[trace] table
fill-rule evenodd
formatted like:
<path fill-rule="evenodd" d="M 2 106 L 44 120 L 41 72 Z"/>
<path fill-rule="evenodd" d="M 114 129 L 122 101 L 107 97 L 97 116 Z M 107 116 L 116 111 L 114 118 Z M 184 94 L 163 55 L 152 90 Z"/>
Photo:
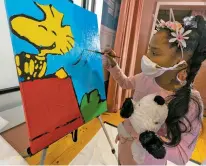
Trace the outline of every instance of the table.
<path fill-rule="evenodd" d="M 14 148 L 0 135 L 0 165 L 28 165 L 28 164 Z"/>

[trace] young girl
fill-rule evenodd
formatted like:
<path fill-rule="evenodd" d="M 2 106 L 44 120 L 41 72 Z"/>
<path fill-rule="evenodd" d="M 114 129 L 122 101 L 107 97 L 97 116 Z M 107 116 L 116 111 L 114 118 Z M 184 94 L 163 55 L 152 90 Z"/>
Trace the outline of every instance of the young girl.
<path fill-rule="evenodd" d="M 169 114 L 164 126 L 158 134 L 164 137 L 166 152 L 165 159 L 157 160 L 148 153 L 144 162 L 145 165 L 165 165 L 168 160 L 179 165 L 185 165 L 190 158 L 194 149 L 202 124 L 202 120 L 203 106 L 201 98 L 198 92 L 191 87 L 202 62 L 206 59 L 206 23 L 201 15 L 195 17 L 189 17 L 185 19 L 186 21 L 182 29 L 180 24 L 168 22 L 166 23 L 162 22 L 157 32 L 153 37 L 149 45 L 149 50 L 147 54 L 142 57 L 141 66 L 143 72 L 131 77 L 127 77 L 121 70 L 114 59 L 111 57 L 115 55 L 115 52 L 111 50 L 106 50 L 105 53 L 107 60 L 106 64 L 111 74 L 118 83 L 123 89 L 131 89 L 135 90 L 133 97 L 133 100 L 137 101 L 149 94 L 156 93 L 166 98 L 168 102 Z M 122 137 L 117 136 L 117 140 L 119 141 L 119 161 L 121 165 L 135 165 L 137 164 L 133 158 L 131 151 L 131 140 L 122 139 Z M 124 122 L 124 127 L 136 140 L 138 137 L 131 125 L 131 124 L 127 118 Z M 171 28 L 175 26 L 175 30 Z"/>

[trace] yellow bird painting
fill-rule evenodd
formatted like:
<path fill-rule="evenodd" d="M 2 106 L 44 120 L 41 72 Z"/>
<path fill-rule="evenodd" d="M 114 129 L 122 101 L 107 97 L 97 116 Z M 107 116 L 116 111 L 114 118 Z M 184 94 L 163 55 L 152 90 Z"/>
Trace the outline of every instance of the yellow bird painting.
<path fill-rule="evenodd" d="M 71 29 L 70 25 L 63 26 L 62 23 L 64 15 L 56 9 L 51 5 L 42 5 L 35 3 L 37 7 L 41 10 L 44 15 L 44 19 L 40 20 L 27 15 L 15 15 L 10 18 L 10 26 L 13 33 L 18 37 L 28 42 L 38 49 L 39 53 L 36 55 L 24 52 L 20 53 L 15 56 L 15 61 L 16 63 L 18 76 L 23 78 L 25 81 L 37 79 L 41 79 L 46 77 L 45 75 L 47 68 L 47 55 L 50 54 L 60 56 L 62 56 L 69 52 L 74 47 L 75 41 Z M 61 79 L 68 78 L 68 73 L 63 69 L 65 68 L 61 68 L 53 75 Z"/>

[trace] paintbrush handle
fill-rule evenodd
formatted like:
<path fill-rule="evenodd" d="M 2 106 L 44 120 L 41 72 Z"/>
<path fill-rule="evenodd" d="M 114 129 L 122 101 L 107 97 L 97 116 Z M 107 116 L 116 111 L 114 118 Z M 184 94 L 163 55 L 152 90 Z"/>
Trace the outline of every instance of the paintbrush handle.
<path fill-rule="evenodd" d="M 115 58 L 121 58 L 117 56 L 113 56 L 109 55 L 110 57 Z M 103 56 L 105 53 L 101 52 L 100 52 Z"/>
<path fill-rule="evenodd" d="M 103 52 L 91 50 L 88 50 L 88 51 L 96 53 L 103 55 L 106 53 Z M 115 56 L 108 55 L 113 58 L 119 58 L 121 57 Z"/>
<path fill-rule="evenodd" d="M 121 57 L 115 56 L 108 55 L 113 58 L 119 58 Z M 103 55 L 104 55 L 104 54 L 103 53 Z"/>

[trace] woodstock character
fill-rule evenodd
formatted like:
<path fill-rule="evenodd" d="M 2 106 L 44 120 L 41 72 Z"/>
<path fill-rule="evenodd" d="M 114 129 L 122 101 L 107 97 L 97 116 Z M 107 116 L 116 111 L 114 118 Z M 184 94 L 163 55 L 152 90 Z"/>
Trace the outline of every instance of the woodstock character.
<path fill-rule="evenodd" d="M 21 14 L 22 15 L 15 15 L 10 18 L 10 26 L 13 33 L 18 37 L 26 41 L 34 46 L 39 52 L 37 55 L 32 54 L 23 52 L 15 56 L 15 60 L 17 69 L 18 76 L 24 79 L 23 81 L 27 81 L 37 79 L 41 79 L 49 76 L 45 75 L 47 68 L 47 54 L 58 55 L 63 55 L 70 51 L 74 46 L 74 39 L 72 34 L 71 27 L 67 25 L 62 25 L 64 15 L 61 13 L 51 5 L 42 5 L 35 3 L 38 8 L 43 12 L 44 16 L 43 20 L 39 20 L 30 16 Z M 61 68 L 55 72 L 52 76 L 62 79 L 68 78 L 68 75 L 64 69 L 65 68 Z"/>
<path fill-rule="evenodd" d="M 137 135 L 136 140 L 132 135 L 124 126 L 124 122 L 118 125 L 118 135 L 116 141 L 119 141 L 120 144 L 124 142 L 125 139 L 133 141 L 131 148 L 131 153 L 134 160 L 137 164 L 141 164 L 144 162 L 145 156 L 147 152 L 154 156 L 154 157 L 158 159 L 162 159 L 166 155 L 166 151 L 161 140 L 155 133 L 158 132 L 161 127 L 164 123 L 168 115 L 168 108 L 163 98 L 154 94 L 149 94 L 151 95 L 146 96 L 137 102 L 134 101 L 130 98 L 126 99 L 122 107 L 120 114 L 123 118 L 128 118 L 134 130 Z M 121 163 L 121 155 L 119 159 Z M 123 156 L 126 157 L 127 153 Z"/>

